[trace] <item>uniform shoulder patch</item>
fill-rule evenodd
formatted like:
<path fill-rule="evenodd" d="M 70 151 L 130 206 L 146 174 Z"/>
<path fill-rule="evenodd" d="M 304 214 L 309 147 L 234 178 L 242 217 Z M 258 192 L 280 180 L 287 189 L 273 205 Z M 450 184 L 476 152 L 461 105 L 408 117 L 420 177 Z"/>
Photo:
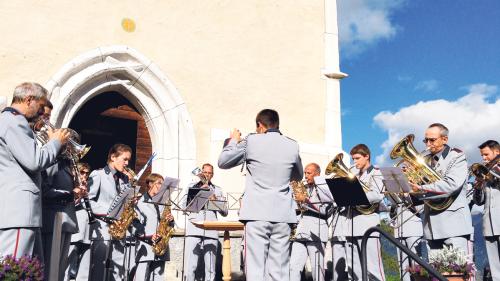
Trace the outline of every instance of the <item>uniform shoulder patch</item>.
<path fill-rule="evenodd" d="M 457 148 L 453 148 L 452 151 L 459 153 L 463 153 L 463 151 Z"/>

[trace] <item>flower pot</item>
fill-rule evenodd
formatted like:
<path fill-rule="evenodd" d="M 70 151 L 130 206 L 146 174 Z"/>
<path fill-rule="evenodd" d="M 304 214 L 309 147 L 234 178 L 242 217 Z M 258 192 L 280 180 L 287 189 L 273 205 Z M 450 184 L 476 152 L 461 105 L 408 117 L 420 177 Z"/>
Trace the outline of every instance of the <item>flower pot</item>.
<path fill-rule="evenodd" d="M 449 280 L 447 281 L 465 281 L 466 279 L 465 275 L 463 274 L 452 272 L 454 273 L 448 273 L 444 272 L 446 273 L 442 273 L 443 276 Z"/>
<path fill-rule="evenodd" d="M 414 274 L 412 276 L 414 281 L 429 281 L 432 279 L 428 277 L 427 277 Z"/>
<path fill-rule="evenodd" d="M 444 272 L 446 273 L 440 273 L 449 281 L 465 281 L 466 279 L 464 275 L 463 274 L 455 273 L 448 273 Z M 418 275 L 416 274 L 412 274 L 412 277 L 414 281 L 431 281 L 432 279 L 433 278 Z"/>

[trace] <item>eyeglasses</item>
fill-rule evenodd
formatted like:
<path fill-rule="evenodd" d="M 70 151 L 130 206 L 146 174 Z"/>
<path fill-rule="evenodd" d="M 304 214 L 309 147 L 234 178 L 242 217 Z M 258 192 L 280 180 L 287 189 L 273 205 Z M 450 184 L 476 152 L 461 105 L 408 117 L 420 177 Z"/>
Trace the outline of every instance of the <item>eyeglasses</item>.
<path fill-rule="evenodd" d="M 90 171 L 80 171 L 81 176 L 82 175 L 86 175 L 90 174 Z"/>
<path fill-rule="evenodd" d="M 424 144 L 425 142 L 425 144 L 429 142 L 433 143 L 440 138 L 425 138 L 421 141 L 423 141 Z"/>

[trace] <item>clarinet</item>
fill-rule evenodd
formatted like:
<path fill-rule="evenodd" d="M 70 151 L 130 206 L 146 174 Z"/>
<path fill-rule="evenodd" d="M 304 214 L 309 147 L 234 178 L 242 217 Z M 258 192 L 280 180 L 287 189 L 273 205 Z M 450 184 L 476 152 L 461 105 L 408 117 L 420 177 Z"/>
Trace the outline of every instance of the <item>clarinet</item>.
<path fill-rule="evenodd" d="M 85 211 L 86 211 L 89 219 L 89 224 L 95 223 L 96 222 L 96 218 L 93 212 L 92 211 L 90 203 L 88 196 L 86 196 L 82 198 Z M 72 169 L 73 169 L 75 180 L 79 187 L 83 185 L 79 176 L 79 173 L 75 158 L 72 154 L 70 157 Z"/>

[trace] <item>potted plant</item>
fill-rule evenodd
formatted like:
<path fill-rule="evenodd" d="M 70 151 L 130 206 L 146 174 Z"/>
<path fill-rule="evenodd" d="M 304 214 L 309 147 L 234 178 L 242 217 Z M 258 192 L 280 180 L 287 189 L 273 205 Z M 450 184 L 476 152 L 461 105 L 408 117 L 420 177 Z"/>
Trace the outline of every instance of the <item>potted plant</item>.
<path fill-rule="evenodd" d="M 26 255 L 21 257 L 17 259 L 9 255 L 4 257 L 0 257 L 0 280 L 11 281 L 17 280 L 30 281 L 36 281 L 43 280 L 43 270 L 41 262 L 39 261 L 37 257 L 31 257 Z"/>
<path fill-rule="evenodd" d="M 469 256 L 459 249 L 445 246 L 442 250 L 431 252 L 429 256 L 429 264 L 450 281 L 462 281 L 467 279 L 476 270 L 474 264 Z M 430 276 L 428 272 L 424 268 L 417 264 L 406 268 L 406 271 L 409 272 L 416 281 L 438 280 L 435 278 Z"/>

